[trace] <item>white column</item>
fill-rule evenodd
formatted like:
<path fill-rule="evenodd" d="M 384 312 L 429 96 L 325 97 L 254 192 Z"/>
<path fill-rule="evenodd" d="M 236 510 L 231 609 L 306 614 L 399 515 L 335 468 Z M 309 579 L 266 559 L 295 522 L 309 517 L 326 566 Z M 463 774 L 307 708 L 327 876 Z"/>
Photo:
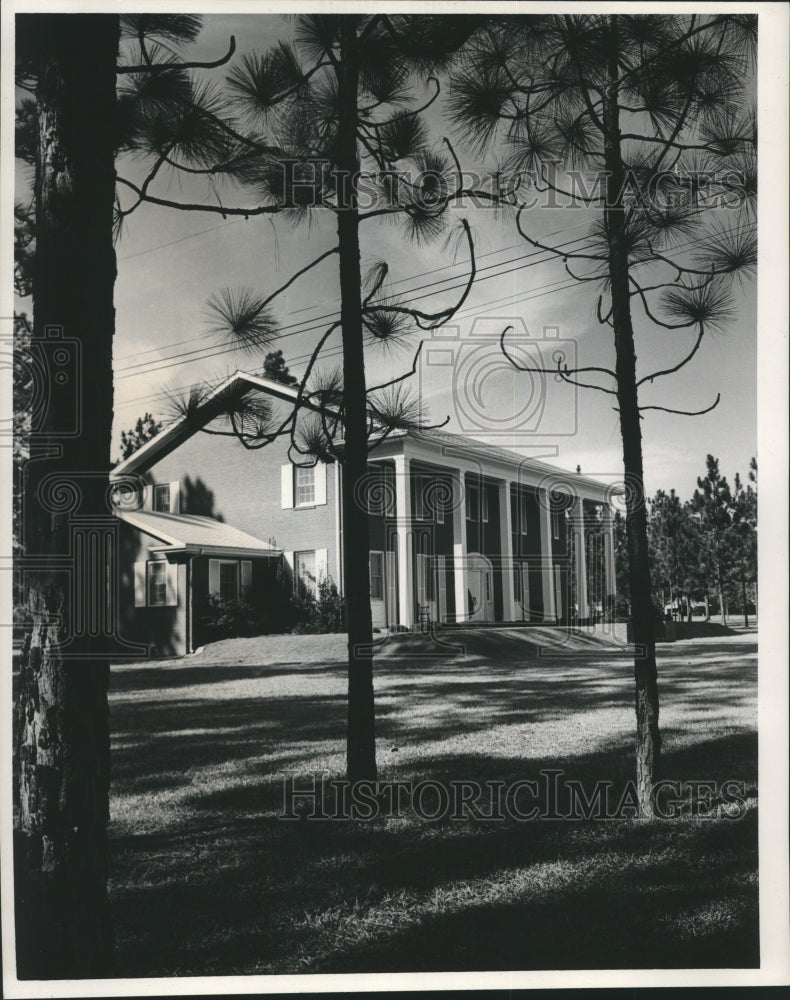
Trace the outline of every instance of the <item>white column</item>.
<path fill-rule="evenodd" d="M 503 612 L 503 621 L 510 622 L 515 620 L 515 606 L 513 572 L 512 531 L 512 517 L 510 497 L 510 484 L 509 480 L 500 481 L 498 490 L 499 500 L 500 545 L 502 576 Z"/>
<path fill-rule="evenodd" d="M 543 491 L 538 497 L 538 503 L 540 519 L 540 547 L 544 621 L 553 623 L 557 621 L 557 612 L 555 596 L 553 557 L 552 552 L 552 519 L 547 492 Z"/>
<path fill-rule="evenodd" d="M 577 614 L 580 619 L 589 619 L 589 611 L 587 591 L 586 543 L 583 501 L 582 497 L 577 497 L 574 503 L 573 512 L 573 529 L 575 533 L 575 559 Z"/>
<path fill-rule="evenodd" d="M 398 567 L 399 625 L 410 630 L 414 624 L 413 603 L 412 534 L 412 523 L 410 477 L 410 460 L 404 455 L 395 455 L 394 460 L 395 468 L 396 520 L 398 532 Z"/>
<path fill-rule="evenodd" d="M 605 572 L 605 599 L 611 596 L 616 598 L 616 568 L 615 555 L 614 526 L 611 508 L 608 503 L 603 503 L 604 546 Z M 604 603 L 604 611 L 606 611 L 606 603 Z"/>
<path fill-rule="evenodd" d="M 464 486 L 465 482 L 463 471 L 454 471 L 453 478 L 454 505 L 453 510 L 453 555 L 454 575 L 455 609 L 456 622 L 461 622 L 466 620 L 468 616 L 467 597 L 467 548 L 465 495 Z"/>

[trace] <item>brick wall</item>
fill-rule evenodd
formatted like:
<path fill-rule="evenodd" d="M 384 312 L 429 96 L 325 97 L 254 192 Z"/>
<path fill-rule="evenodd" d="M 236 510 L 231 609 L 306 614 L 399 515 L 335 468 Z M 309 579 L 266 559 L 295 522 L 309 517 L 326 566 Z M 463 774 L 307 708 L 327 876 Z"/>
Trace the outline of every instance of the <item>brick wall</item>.
<path fill-rule="evenodd" d="M 178 606 L 135 607 L 134 562 L 148 559 L 149 546 L 161 546 L 162 542 L 122 522 L 119 527 L 120 558 L 119 563 L 119 602 L 120 634 L 126 640 L 148 644 L 148 655 L 155 657 L 171 657 L 185 655 L 187 644 L 187 579 L 185 562 L 178 565 L 177 584 Z"/>
<path fill-rule="evenodd" d="M 336 482 L 334 465 L 327 466 L 326 485 L 326 504 L 285 510 L 281 506 L 281 466 L 287 462 L 288 438 L 279 439 L 263 448 L 251 452 L 234 438 L 198 432 L 153 466 L 148 475 L 152 483 L 180 482 L 181 512 L 213 516 L 264 541 L 272 539 L 277 547 L 285 551 L 327 548 L 329 575 L 336 577 L 337 551 L 335 528 Z M 223 424 L 215 421 L 208 429 L 225 429 Z"/>

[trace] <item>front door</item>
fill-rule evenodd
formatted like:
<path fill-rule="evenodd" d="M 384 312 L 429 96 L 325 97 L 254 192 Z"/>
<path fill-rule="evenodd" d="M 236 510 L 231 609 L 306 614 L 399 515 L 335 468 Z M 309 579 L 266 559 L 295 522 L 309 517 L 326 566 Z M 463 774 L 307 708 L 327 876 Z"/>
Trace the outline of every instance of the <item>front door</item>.
<path fill-rule="evenodd" d="M 417 581 L 417 607 L 418 623 L 435 622 L 437 618 L 436 585 L 434 559 L 428 554 L 417 554 L 416 559 Z"/>
<path fill-rule="evenodd" d="M 479 554 L 472 554 L 467 557 L 467 620 L 471 622 L 476 621 L 494 621 L 493 570 L 489 559 Z"/>

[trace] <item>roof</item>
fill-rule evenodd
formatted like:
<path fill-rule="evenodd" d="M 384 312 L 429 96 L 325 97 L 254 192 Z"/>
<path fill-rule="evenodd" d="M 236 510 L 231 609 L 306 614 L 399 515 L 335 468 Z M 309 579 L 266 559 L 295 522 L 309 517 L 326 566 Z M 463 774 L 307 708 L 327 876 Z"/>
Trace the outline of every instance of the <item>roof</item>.
<path fill-rule="evenodd" d="M 201 406 L 199 414 L 176 420 L 111 471 L 110 478 L 116 480 L 129 473 L 146 471 L 217 416 L 221 412 L 223 400 L 231 394 L 258 390 L 281 400 L 294 402 L 299 394 L 297 389 L 260 376 L 237 371 L 214 389 Z M 388 441 L 408 438 L 439 448 L 448 448 L 518 468 L 528 466 L 555 477 L 560 475 L 564 483 L 590 487 L 596 491 L 622 492 L 619 488 L 608 487 L 600 481 L 523 455 L 516 451 L 442 430 L 395 430 L 387 434 Z M 305 401 L 304 406 L 317 410 L 316 405 Z M 343 442 L 335 442 L 341 448 Z"/>
<path fill-rule="evenodd" d="M 262 556 L 279 556 L 282 551 L 249 534 L 213 518 L 195 515 L 176 514 L 144 510 L 116 511 L 117 516 L 123 521 L 163 542 L 162 551 L 183 551 L 191 555 L 206 554 L 211 555 L 216 554 Z"/>
<path fill-rule="evenodd" d="M 129 473 L 144 471 L 169 454 L 201 428 L 207 425 L 221 413 L 224 400 L 236 392 L 260 390 L 271 396 L 293 403 L 297 398 L 298 390 L 267 378 L 238 371 L 226 379 L 207 395 L 196 413 L 173 421 L 131 455 L 111 470 L 110 479 L 116 480 Z M 314 409 L 308 401 L 304 405 Z"/>

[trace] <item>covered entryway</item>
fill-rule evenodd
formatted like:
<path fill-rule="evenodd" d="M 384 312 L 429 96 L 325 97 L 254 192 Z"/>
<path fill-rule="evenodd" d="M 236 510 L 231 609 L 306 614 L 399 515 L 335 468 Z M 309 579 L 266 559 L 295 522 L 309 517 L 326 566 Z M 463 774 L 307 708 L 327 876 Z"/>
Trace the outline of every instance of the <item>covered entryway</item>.
<path fill-rule="evenodd" d="M 492 565 L 488 558 L 478 553 L 472 553 L 467 556 L 467 622 L 487 622 L 494 621 L 494 586 Z"/>

